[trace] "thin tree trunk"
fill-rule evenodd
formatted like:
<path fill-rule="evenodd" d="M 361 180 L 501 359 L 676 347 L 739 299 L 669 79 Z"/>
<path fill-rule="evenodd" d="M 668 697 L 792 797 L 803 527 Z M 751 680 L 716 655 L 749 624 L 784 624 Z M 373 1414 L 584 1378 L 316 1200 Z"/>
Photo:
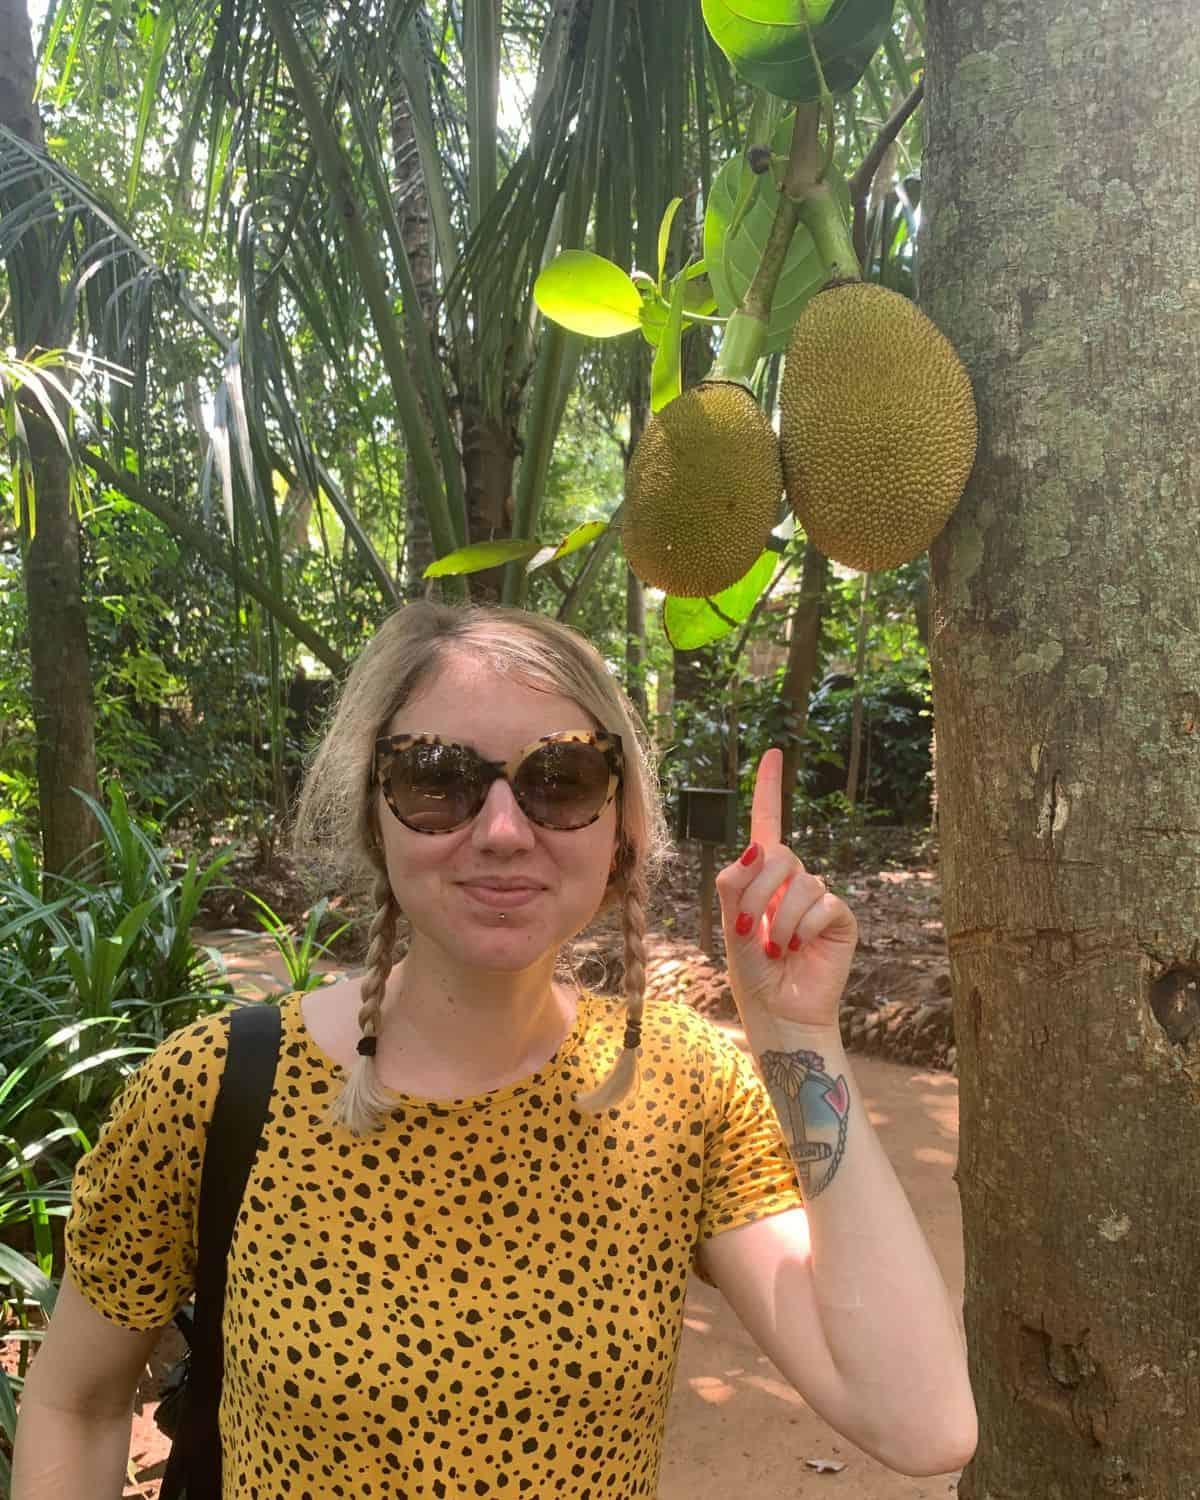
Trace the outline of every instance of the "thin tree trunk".
<path fill-rule="evenodd" d="M 516 429 L 512 420 L 498 424 L 483 414 L 477 392 L 469 391 L 463 405 L 462 440 L 468 516 L 469 540 L 473 542 L 508 537 L 511 528 L 513 500 L 512 487 L 516 452 Z M 472 597 L 483 602 L 499 600 L 503 574 L 503 567 L 472 574 L 469 580 Z"/>
<path fill-rule="evenodd" d="M 49 424 L 26 412 L 34 475 L 37 529 L 25 552 L 25 577 L 28 605 L 32 692 L 43 865 L 46 872 L 65 872 L 95 841 L 100 833 L 93 816 L 75 790 L 98 796 L 92 689 L 86 613 L 82 590 L 79 526 L 69 496 L 69 461 Z"/>
<path fill-rule="evenodd" d="M 863 573 L 861 582 L 860 605 L 856 645 L 855 683 L 852 704 L 852 715 L 849 757 L 845 795 L 852 808 L 858 803 L 858 787 L 862 754 L 862 732 L 866 647 L 869 618 L 868 604 L 870 581 L 870 573 Z"/>
<path fill-rule="evenodd" d="M 785 842 L 795 830 L 794 809 L 796 784 L 803 758 L 811 696 L 817 667 L 821 621 L 829 575 L 828 559 L 809 541 L 805 548 L 800 592 L 792 618 L 787 662 L 782 687 L 782 696 L 787 716 L 787 736 L 783 748 L 782 783 L 782 830 Z"/>
<path fill-rule="evenodd" d="M 98 796 L 94 735 L 94 716 L 86 615 L 82 591 L 79 529 L 69 490 L 69 464 L 56 435 L 31 401 L 23 403 L 33 472 L 36 530 L 24 549 L 24 573 L 28 604 L 32 689 L 43 869 L 61 873 L 80 858 L 99 836 L 98 826 L 75 789 Z M 44 223 L 39 231 L 27 234 L 8 264 L 10 291 L 25 306 L 13 306 L 18 354 L 24 356 L 34 347 L 55 348 L 54 325 L 59 314 L 58 265 L 51 252 L 58 226 Z M 27 0 L 0 0 L 0 122 L 37 148 L 45 147 L 40 117 L 33 101 L 33 50 Z"/>
<path fill-rule="evenodd" d="M 433 333 L 436 294 L 430 208 L 413 125 L 411 105 L 399 66 L 393 68 L 391 110 L 394 199 L 400 230 L 418 292 L 421 318 Z M 428 517 L 421 498 L 418 475 L 410 456 L 405 459 L 405 593 L 414 594 L 424 590 L 422 575 L 435 556 Z M 422 393 L 420 403 L 427 430 L 432 434 L 427 402 Z M 414 387 L 421 393 L 421 380 L 414 369 Z"/>
<path fill-rule="evenodd" d="M 626 636 L 625 669 L 627 694 L 645 722 L 648 717 L 648 705 L 645 680 L 645 602 L 643 584 L 626 564 Z"/>
<path fill-rule="evenodd" d="M 642 583 L 626 564 L 626 691 L 645 721 L 648 715 L 644 667 L 646 651 L 645 640 L 645 598 Z M 649 417 L 649 359 L 640 349 L 634 352 L 630 383 L 629 417 L 630 423 L 630 440 L 624 455 L 626 470 Z"/>
<path fill-rule="evenodd" d="M 961 1101 L 960 1183 L 966 1268 L 965 1315 L 981 1439 L 959 1489 L 965 1500 L 1189 1500 L 1200 1493 L 1200 945 L 1197 938 L 1197 864 L 1200 853 L 1200 473 L 1192 437 L 1200 427 L 1200 288 L 1195 269 L 1200 33 L 1192 0 L 1160 0 L 1146 13 L 1135 8 L 930 0 L 927 13 L 928 144 L 923 171 L 920 300 L 972 371 L 981 417 L 977 466 L 962 503 L 931 550 L 933 645 L 944 922 L 951 964 Z"/>

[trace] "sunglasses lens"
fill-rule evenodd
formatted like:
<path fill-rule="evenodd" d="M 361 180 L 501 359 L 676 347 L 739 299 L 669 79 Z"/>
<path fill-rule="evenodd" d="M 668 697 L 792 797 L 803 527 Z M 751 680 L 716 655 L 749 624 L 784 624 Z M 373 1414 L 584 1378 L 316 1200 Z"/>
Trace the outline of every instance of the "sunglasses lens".
<path fill-rule="evenodd" d="M 526 815 L 539 824 L 555 829 L 566 830 L 581 827 L 594 820 L 606 804 L 610 781 L 609 765 L 604 752 L 594 745 L 577 741 L 548 742 L 531 753 L 522 761 L 513 783 L 513 791 Z"/>
<path fill-rule="evenodd" d="M 392 763 L 389 780 L 392 799 L 404 822 L 415 829 L 428 832 L 445 832 L 461 826 L 476 814 L 485 798 L 479 760 L 461 747 L 451 745 L 416 743 L 397 753 Z"/>

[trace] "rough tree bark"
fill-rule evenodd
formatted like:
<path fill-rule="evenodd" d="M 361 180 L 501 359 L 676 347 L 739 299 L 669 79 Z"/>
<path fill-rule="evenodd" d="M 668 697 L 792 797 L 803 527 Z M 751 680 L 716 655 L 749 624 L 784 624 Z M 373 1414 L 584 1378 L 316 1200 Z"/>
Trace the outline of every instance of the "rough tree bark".
<path fill-rule="evenodd" d="M 94 715 L 85 608 L 82 593 L 79 528 L 70 502 L 68 461 L 55 434 L 30 400 L 22 405 L 30 446 L 35 491 L 36 533 L 24 546 L 24 571 L 28 605 L 32 690 L 43 867 L 48 872 L 62 872 L 82 855 L 100 834 L 93 817 L 73 788 L 98 796 L 94 736 Z M 8 266 L 18 355 L 57 345 L 53 330 L 59 312 L 58 263 L 52 252 L 59 225 L 46 223 L 26 235 Z M 31 31 L 26 0 L 0 0 L 0 122 L 38 149 L 44 146 L 41 120 L 33 101 L 34 70 Z M 43 312 L 36 322 L 30 319 L 39 302 Z"/>
<path fill-rule="evenodd" d="M 1195 268 L 1200 147 L 1200 33 L 1192 0 L 1160 0 L 1155 6 L 930 0 L 920 302 L 957 346 L 973 376 L 982 419 L 978 463 L 962 504 L 933 548 L 931 629 L 945 925 L 952 970 L 961 1096 L 960 1184 L 966 1253 L 965 1314 L 982 1437 L 959 1493 L 970 1500 L 1187 1500 L 1200 1495 L 1200 947 L 1197 931 L 1200 830 L 1200 283 Z"/>

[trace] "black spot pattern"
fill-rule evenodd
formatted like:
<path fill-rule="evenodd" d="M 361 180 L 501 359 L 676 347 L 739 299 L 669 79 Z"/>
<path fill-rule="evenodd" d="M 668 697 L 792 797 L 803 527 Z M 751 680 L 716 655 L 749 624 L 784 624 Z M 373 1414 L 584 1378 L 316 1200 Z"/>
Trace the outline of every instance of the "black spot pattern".
<path fill-rule="evenodd" d="M 625 1015 L 618 1001 L 585 995 L 574 1028 L 554 1058 L 529 1079 L 476 1098 L 444 1102 L 407 1098 L 378 1133 L 356 1138 L 320 1119 L 340 1073 L 304 1028 L 298 994 L 284 1000 L 280 1064 L 267 1122 L 234 1232 L 225 1315 L 226 1374 L 221 1411 L 225 1495 L 243 1500 L 491 1496 L 636 1497 L 656 1494 L 664 1421 L 675 1370 L 687 1276 L 702 1241 L 723 1230 L 803 1202 L 769 1102 L 749 1062 L 719 1029 L 675 1001 L 647 1005 L 639 1098 L 589 1121 L 569 1101 L 606 1074 L 620 1049 Z M 95 1147 L 78 1165 L 66 1234 L 70 1275 L 90 1301 L 114 1323 L 139 1330 L 163 1325 L 190 1293 L 195 1261 L 195 1213 L 204 1142 L 228 1037 L 227 1015 L 182 1028 L 149 1057 L 125 1088 Z"/>

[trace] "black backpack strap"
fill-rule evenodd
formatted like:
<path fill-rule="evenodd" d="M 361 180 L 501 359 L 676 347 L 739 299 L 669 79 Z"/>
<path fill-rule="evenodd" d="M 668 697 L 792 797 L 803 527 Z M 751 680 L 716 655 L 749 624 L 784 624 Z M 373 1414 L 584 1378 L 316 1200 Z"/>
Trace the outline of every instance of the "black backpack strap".
<path fill-rule="evenodd" d="M 268 1109 L 279 1055 L 281 1020 L 277 1004 L 257 1003 L 239 1006 L 231 1013 L 227 1053 L 206 1143 L 199 1195 L 197 1273 L 187 1397 L 179 1431 L 173 1444 L 160 1491 L 161 1500 L 186 1494 L 186 1500 L 221 1500 L 221 1459 L 218 1419 L 223 1370 L 222 1322 L 227 1260 L 235 1222 Z"/>

